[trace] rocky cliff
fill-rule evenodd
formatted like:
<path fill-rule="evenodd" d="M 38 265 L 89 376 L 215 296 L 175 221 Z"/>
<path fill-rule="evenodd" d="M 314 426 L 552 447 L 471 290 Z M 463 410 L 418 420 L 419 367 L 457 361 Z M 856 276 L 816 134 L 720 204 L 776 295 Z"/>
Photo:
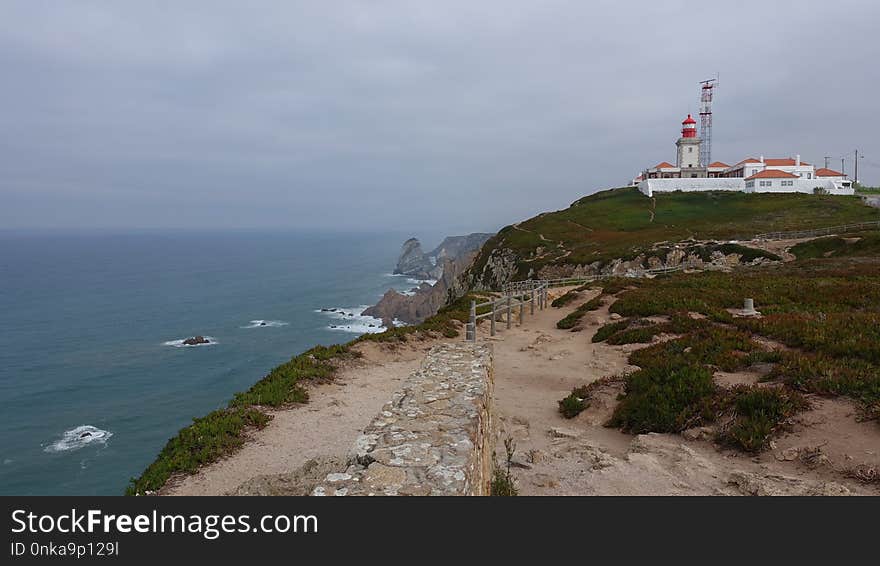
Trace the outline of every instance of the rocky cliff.
<path fill-rule="evenodd" d="M 419 279 L 441 279 L 443 271 L 443 260 L 455 260 L 460 257 L 477 251 L 493 235 L 484 233 L 473 233 L 462 236 L 450 236 L 445 238 L 438 247 L 427 253 L 423 251 L 420 241 L 416 238 L 410 238 L 403 243 L 394 273 L 407 275 Z"/>
<path fill-rule="evenodd" d="M 472 252 L 457 256 L 454 260 L 446 258 L 441 259 L 438 265 L 441 273 L 440 277 L 434 285 L 423 283 L 410 295 L 405 295 L 390 288 L 377 304 L 365 310 L 362 314 L 382 319 L 386 327 L 390 327 L 393 320 L 398 320 L 411 324 L 419 323 L 436 313 L 439 308 L 467 292 L 467 284 L 462 275 L 472 263 L 476 252 Z"/>
<path fill-rule="evenodd" d="M 472 267 L 463 277 L 467 284 L 475 290 L 497 290 L 504 284 L 511 281 L 530 278 L 547 279 L 600 276 L 636 276 L 647 270 L 665 267 L 674 268 L 684 264 L 692 269 L 719 270 L 730 269 L 740 265 L 754 265 L 782 260 L 780 256 L 755 244 L 749 246 L 713 241 L 699 241 L 689 240 L 674 244 L 662 243 L 643 250 L 637 250 L 628 256 L 606 261 L 597 261 L 589 263 L 547 263 L 535 269 L 529 266 L 530 258 L 522 258 L 511 248 L 501 247 L 485 250 L 485 262 Z"/>

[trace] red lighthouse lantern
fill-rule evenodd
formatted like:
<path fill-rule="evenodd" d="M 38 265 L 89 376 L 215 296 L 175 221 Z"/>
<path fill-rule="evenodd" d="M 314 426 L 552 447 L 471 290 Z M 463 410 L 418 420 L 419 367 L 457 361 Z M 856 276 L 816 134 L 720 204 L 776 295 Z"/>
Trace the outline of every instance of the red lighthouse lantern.
<path fill-rule="evenodd" d="M 689 113 L 687 117 L 682 123 L 682 138 L 696 138 L 696 122 Z"/>

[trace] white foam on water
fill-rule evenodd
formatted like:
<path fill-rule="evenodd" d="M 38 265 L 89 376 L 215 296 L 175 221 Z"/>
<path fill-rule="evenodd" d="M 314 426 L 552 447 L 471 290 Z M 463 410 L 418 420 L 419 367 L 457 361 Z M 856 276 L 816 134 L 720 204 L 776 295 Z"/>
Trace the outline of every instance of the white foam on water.
<path fill-rule="evenodd" d="M 245 329 L 260 328 L 275 328 L 288 325 L 289 323 L 284 321 L 272 320 L 251 320 L 249 325 L 241 327 Z"/>
<path fill-rule="evenodd" d="M 162 343 L 162 345 L 176 347 L 181 348 L 192 347 L 209 346 L 214 345 L 218 343 L 216 339 L 207 335 L 202 337 L 209 341 L 207 343 L 190 345 L 191 344 L 184 344 L 185 340 L 189 339 L 189 337 L 182 339 L 167 341 Z"/>
<path fill-rule="evenodd" d="M 44 451 L 49 453 L 70 451 L 79 449 L 92 444 L 105 444 L 114 433 L 89 425 L 82 425 L 64 432 L 62 438 L 44 448 Z"/>
<path fill-rule="evenodd" d="M 363 311 L 370 307 L 367 305 L 362 305 L 357 307 L 338 307 L 334 309 L 319 309 L 315 311 L 328 316 L 332 320 L 331 324 L 327 327 L 330 330 L 360 334 L 369 333 L 379 333 L 386 330 L 381 319 L 363 315 Z"/>
<path fill-rule="evenodd" d="M 426 283 L 433 286 L 438 282 L 436 279 L 422 279 L 408 278 L 406 282 L 417 285 L 421 285 L 422 283 Z"/>

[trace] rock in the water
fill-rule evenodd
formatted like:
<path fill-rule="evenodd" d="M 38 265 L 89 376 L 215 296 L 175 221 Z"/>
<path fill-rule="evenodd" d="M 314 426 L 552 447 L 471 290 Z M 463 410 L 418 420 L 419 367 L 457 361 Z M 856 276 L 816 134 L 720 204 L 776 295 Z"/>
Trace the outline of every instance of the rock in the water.
<path fill-rule="evenodd" d="M 211 342 L 203 336 L 200 335 L 185 339 L 183 342 L 184 345 L 191 345 L 189 346 L 204 344 L 208 344 Z"/>

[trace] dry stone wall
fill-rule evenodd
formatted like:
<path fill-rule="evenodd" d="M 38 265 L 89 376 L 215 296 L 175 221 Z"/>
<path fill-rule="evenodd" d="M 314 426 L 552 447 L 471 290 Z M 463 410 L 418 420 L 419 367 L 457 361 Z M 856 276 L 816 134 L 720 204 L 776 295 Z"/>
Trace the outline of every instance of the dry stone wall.
<path fill-rule="evenodd" d="M 438 345 L 429 351 L 419 369 L 415 371 L 358 438 L 350 465 L 344 472 L 331 473 L 313 490 L 312 495 L 488 495 L 492 475 L 494 436 L 492 413 L 493 370 L 491 344 L 476 344 L 460 342 Z"/>

